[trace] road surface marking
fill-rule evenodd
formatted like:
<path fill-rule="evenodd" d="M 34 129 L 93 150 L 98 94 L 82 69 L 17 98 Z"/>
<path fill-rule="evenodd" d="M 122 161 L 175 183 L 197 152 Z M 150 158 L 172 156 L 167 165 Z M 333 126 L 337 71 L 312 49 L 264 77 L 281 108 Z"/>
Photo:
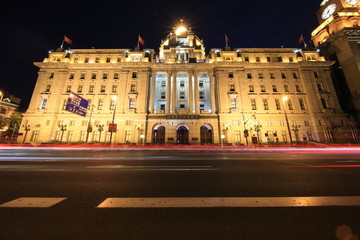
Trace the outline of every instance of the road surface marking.
<path fill-rule="evenodd" d="M 181 197 L 177 198 L 108 198 L 96 207 L 99 208 L 206 208 L 229 207 L 308 207 L 331 206 L 360 206 L 360 196 L 345 196 L 343 197 L 257 197 L 232 197 L 220 198 L 213 197 L 207 198 L 195 197 L 185 198 Z"/>
<path fill-rule="evenodd" d="M 0 205 L 1 208 L 48 208 L 53 206 L 57 204 L 66 199 L 67 198 L 38 198 L 40 197 L 34 198 L 26 197 L 22 197 L 5 203 Z"/>

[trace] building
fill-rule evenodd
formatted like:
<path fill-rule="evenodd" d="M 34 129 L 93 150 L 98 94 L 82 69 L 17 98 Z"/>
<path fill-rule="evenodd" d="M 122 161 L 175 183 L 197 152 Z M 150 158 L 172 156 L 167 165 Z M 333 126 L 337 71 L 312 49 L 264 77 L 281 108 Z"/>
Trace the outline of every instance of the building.
<path fill-rule="evenodd" d="M 71 142 L 95 142 L 119 144 L 129 143 L 142 144 L 234 144 L 282 143 L 310 141 L 327 142 L 347 142 L 355 140 L 351 122 L 341 109 L 332 82 L 329 69 L 333 62 L 327 61 L 316 50 L 288 48 L 234 48 L 212 49 L 207 54 L 203 41 L 188 28 L 183 25 L 173 29 L 161 43 L 158 53 L 151 49 L 75 49 L 68 50 L 60 49 L 49 52 L 49 56 L 42 61 L 34 63 L 39 69 L 38 78 L 29 107 L 24 115 L 23 124 L 30 132 L 28 138 L 19 140 L 31 143 L 41 143 L 54 141 Z M 76 115 L 65 110 L 68 97 L 72 91 L 90 102 L 86 118 Z"/>
<path fill-rule="evenodd" d="M 21 100 L 20 98 L 14 97 L 16 96 L 10 94 L 6 94 L 1 91 L 0 92 L 0 142 L 4 141 L 8 142 L 16 137 L 15 134 L 19 128 L 19 126 L 14 126 L 20 124 L 20 119 L 15 119 L 14 114 L 15 113 L 17 113 Z"/>
<path fill-rule="evenodd" d="M 360 43 L 360 0 L 324 0 L 321 5 L 317 15 L 320 25 L 312 33 L 312 40 L 315 46 L 321 49 L 321 53 L 325 56 L 326 60 L 334 61 L 333 69 L 333 78 L 339 99 L 345 112 L 349 113 L 355 117 L 359 122 L 360 118 Z"/>

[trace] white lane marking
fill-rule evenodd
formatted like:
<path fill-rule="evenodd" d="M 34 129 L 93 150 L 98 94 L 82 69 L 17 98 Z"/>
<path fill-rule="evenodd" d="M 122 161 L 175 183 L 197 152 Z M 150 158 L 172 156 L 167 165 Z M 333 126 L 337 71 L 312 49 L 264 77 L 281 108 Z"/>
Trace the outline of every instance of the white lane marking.
<path fill-rule="evenodd" d="M 0 205 L 1 208 L 48 208 L 53 206 L 68 198 L 48 198 L 38 197 L 34 198 L 28 197 L 22 197 L 5 203 Z"/>
<path fill-rule="evenodd" d="M 182 168 L 212 168 L 212 166 L 154 166 L 156 165 L 152 166 L 148 165 L 149 166 L 137 166 L 119 165 L 105 165 L 101 166 L 87 166 L 86 168 L 102 169 L 105 168 L 117 168 L 132 169 L 141 168 L 139 169 L 146 168 Z"/>
<path fill-rule="evenodd" d="M 360 196 L 345 196 L 343 197 L 256 197 L 218 197 L 203 198 L 199 197 L 181 198 L 183 197 L 175 198 L 108 198 L 96 207 L 99 208 L 207 208 L 230 207 L 306 207 L 333 206 L 360 206 Z"/>

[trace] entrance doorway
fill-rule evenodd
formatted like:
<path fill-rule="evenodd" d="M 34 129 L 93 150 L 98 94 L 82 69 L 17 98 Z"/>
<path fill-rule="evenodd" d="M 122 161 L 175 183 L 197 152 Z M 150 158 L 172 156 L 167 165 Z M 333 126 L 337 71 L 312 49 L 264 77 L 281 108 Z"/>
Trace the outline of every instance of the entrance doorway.
<path fill-rule="evenodd" d="M 212 128 L 208 125 L 203 125 L 202 127 L 201 125 L 200 132 L 200 140 L 201 140 L 200 142 L 202 145 L 211 144 L 213 143 L 212 134 Z"/>
<path fill-rule="evenodd" d="M 155 125 L 153 132 L 153 143 L 156 144 L 165 144 L 165 127 L 160 125 L 156 126 Z"/>
<path fill-rule="evenodd" d="M 177 144 L 189 144 L 189 131 L 187 127 L 185 126 L 180 126 L 179 128 L 178 126 L 177 133 Z"/>

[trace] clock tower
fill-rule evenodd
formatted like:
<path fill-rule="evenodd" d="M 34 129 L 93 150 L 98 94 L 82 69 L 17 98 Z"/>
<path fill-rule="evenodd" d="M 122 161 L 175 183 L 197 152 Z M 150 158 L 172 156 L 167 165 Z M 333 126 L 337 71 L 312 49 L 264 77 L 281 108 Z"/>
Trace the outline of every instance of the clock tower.
<path fill-rule="evenodd" d="M 332 76 L 335 87 L 344 111 L 354 116 L 358 120 L 360 120 L 360 0 L 323 0 L 320 5 L 320 10 L 316 13 L 320 25 L 312 32 L 312 40 L 315 47 L 319 48 L 322 54 L 327 60 L 334 61 Z"/>

